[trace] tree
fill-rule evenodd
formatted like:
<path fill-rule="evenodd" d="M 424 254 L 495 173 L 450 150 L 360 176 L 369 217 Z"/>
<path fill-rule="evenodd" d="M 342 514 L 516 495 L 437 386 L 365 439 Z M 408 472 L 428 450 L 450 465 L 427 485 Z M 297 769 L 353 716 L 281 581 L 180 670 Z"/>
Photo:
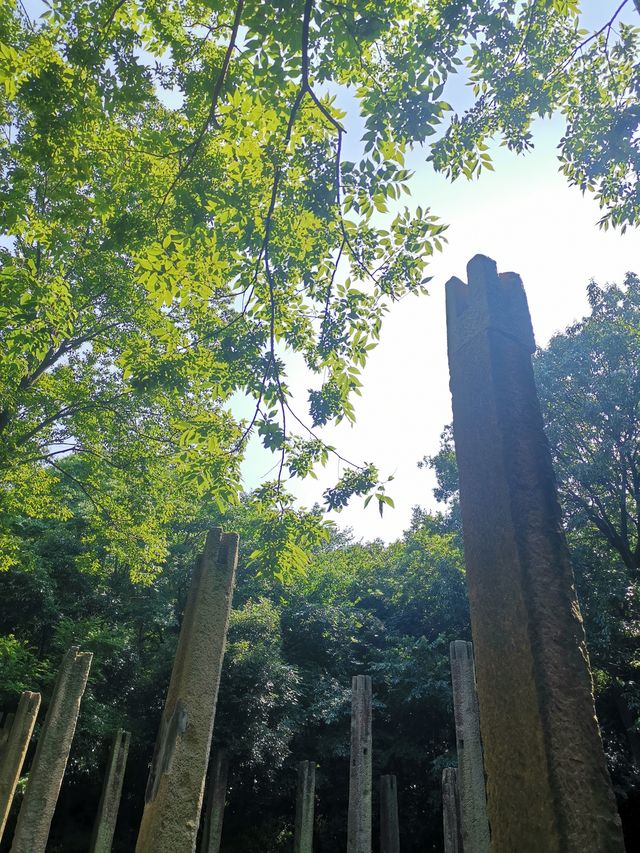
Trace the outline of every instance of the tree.
<path fill-rule="evenodd" d="M 623 285 L 600 288 L 592 282 L 588 289 L 591 314 L 551 340 L 535 359 L 536 374 L 547 432 L 569 528 L 577 530 L 586 523 L 592 524 L 621 558 L 633 581 L 640 579 L 640 336 L 640 278 L 629 273 Z"/>
<path fill-rule="evenodd" d="M 532 114 L 562 107 L 574 122 L 632 131 L 634 79 L 631 67 L 637 32 L 627 27 L 614 38 L 613 23 L 588 43 L 592 55 L 608 51 L 608 64 L 584 65 L 575 3 L 562 0 L 493 4 L 485 0 L 392 0 L 297 0 L 267 4 L 254 0 L 161 0 L 147 4 L 132 0 L 56 0 L 38 21 L 31 20 L 20 3 L 0 6 L 2 215 L 9 238 L 1 250 L 0 354 L 0 415 L 2 498 L 7 513 L 19 506 L 42 518 L 66 510 L 50 501 L 51 473 L 67 478 L 92 503 L 95 528 L 112 530 L 115 549 L 137 551 L 141 576 L 156 572 L 167 550 L 161 524 L 163 508 L 185 490 L 222 508 L 238 500 L 241 456 L 253 435 L 278 456 L 276 488 L 265 492 L 277 505 L 286 476 L 306 476 L 334 452 L 316 431 L 328 422 L 352 417 L 360 372 L 379 337 L 382 319 L 394 300 L 425 290 L 425 263 L 442 244 L 444 226 L 427 210 L 397 204 L 409 188 L 404 153 L 448 125 L 443 89 L 470 44 L 469 67 L 479 86 L 477 113 L 496 112 L 493 120 L 453 120 L 432 153 L 436 167 L 471 173 L 490 164 L 482 140 L 500 129 L 519 148 Z M 375 491 L 381 508 L 387 500 L 374 465 L 358 461 L 325 496 L 328 507 L 340 508 L 351 496 Z M 343 158 L 346 123 L 333 98 L 340 89 L 354 94 L 366 124 L 359 161 Z M 312 374 L 307 414 L 291 399 L 286 364 L 297 355 Z M 627 189 L 598 172 L 592 182 L 608 205 L 617 192 L 627 222 L 633 214 Z M 617 170 L 633 178 L 635 144 L 630 136 L 621 153 L 608 146 Z M 253 413 L 242 421 L 232 414 L 239 396 L 250 401 Z M 12 564 L 16 542 L 3 530 L 4 565 Z M 567 155 L 567 164 L 583 163 L 585 148 Z M 68 454 L 81 455 L 84 464 L 72 470 Z M 596 122 L 589 109 L 608 98 Z M 170 468 L 175 489 L 163 478 Z M 515 91 L 504 81 L 509 68 Z"/>

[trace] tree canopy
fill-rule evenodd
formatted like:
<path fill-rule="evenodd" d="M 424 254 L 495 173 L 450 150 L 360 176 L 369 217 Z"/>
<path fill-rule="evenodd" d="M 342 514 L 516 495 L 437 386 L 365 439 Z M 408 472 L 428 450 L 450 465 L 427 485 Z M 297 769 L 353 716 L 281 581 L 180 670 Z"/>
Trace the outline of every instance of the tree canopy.
<path fill-rule="evenodd" d="M 529 148 L 531 118 L 561 109 L 568 121 L 561 157 L 570 180 L 597 193 L 607 222 L 624 225 L 637 216 L 637 29 L 618 21 L 625 4 L 594 34 L 580 30 L 577 1 L 405 0 L 287 0 L 283 2 L 188 0 L 54 0 L 41 15 L 8 1 L 0 5 L 1 208 L 6 234 L 0 253 L 0 426 L 3 505 L 27 507 L 37 517 L 66 513 L 49 490 L 56 477 L 66 476 L 92 505 L 96 536 L 108 526 L 113 554 L 138 554 L 133 568 L 141 578 L 155 573 L 167 552 L 161 521 L 186 491 L 220 509 L 238 502 L 242 456 L 252 436 L 276 454 L 276 485 L 263 493 L 280 519 L 293 518 L 281 501 L 284 479 L 308 476 L 334 452 L 317 431 L 334 420 L 353 419 L 360 374 L 391 304 L 408 294 L 425 292 L 427 259 L 442 246 L 444 226 L 428 209 L 400 204 L 410 189 L 405 154 L 421 144 L 434 165 L 454 177 L 491 167 L 486 140 L 496 134 L 517 151 Z M 374 463 L 356 459 L 324 497 L 327 507 L 340 508 L 354 495 L 375 494 L 380 508 L 390 501 Z M 443 98 L 454 74 L 471 76 L 475 106 L 457 116 Z M 307 365 L 310 387 L 307 402 L 292 399 L 286 371 L 295 358 Z M 346 143 L 352 118 L 336 106 L 347 98 L 356 104 L 365 126 L 362 140 Z M 295 568 L 300 558 L 287 544 L 277 557 L 285 571 Z M 12 565 L 16 543 L 4 528 L 2 566 Z M 236 416 L 243 399 L 251 414 Z"/>

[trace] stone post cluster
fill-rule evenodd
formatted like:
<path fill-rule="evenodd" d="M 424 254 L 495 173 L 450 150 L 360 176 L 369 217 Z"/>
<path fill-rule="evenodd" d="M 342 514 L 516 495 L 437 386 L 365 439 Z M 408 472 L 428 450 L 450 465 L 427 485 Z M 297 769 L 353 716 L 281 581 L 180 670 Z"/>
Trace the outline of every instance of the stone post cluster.
<path fill-rule="evenodd" d="M 448 343 L 454 434 L 460 481 L 460 497 L 469 598 L 493 853 L 619 853 L 625 848 L 596 718 L 586 643 L 562 524 L 550 454 L 544 433 L 531 362 L 535 346 L 526 297 L 520 278 L 514 272 L 498 275 L 495 262 L 479 254 L 468 263 L 468 285 L 453 277 L 446 285 Z M 460 791 L 464 825 L 464 799 Z"/>
<path fill-rule="evenodd" d="M 63 658 L 29 774 L 29 779 L 21 806 L 10 853 L 44 853 L 46 846 L 50 827 L 66 767 L 79 713 L 81 700 L 85 689 L 93 654 L 79 651 L 78 647 L 72 647 Z"/>
<path fill-rule="evenodd" d="M 211 529 L 192 579 L 169 688 L 147 786 L 144 812 L 136 850 L 151 853 L 194 853 L 206 775 L 238 553 L 238 535 Z M 12 843 L 11 853 L 44 853 L 75 730 L 93 656 L 74 647 L 64 656 L 35 752 Z M 6 717 L 0 730 L 0 839 L 4 829 L 38 712 L 40 694 L 24 692 L 15 715 Z M 129 732 L 118 731 L 111 748 L 91 841 L 90 853 L 109 853 L 112 846 L 130 742 Z M 222 752 L 210 764 L 209 803 L 203 826 L 201 853 L 219 853 L 228 764 Z"/>

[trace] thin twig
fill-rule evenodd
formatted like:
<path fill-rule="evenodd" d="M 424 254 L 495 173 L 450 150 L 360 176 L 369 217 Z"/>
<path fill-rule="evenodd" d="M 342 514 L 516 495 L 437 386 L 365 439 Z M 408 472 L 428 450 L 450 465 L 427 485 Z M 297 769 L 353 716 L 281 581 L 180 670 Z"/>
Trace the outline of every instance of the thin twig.
<path fill-rule="evenodd" d="M 194 141 L 190 146 L 190 150 L 186 159 L 179 169 L 171 184 L 165 193 L 156 213 L 156 218 L 165 204 L 168 197 L 193 163 L 195 157 L 202 144 L 205 135 L 210 126 L 217 123 L 216 116 L 219 98 L 225 81 L 236 41 L 244 6 L 244 0 L 238 0 L 230 37 L 221 68 L 213 88 L 211 103 L 207 116 Z"/>

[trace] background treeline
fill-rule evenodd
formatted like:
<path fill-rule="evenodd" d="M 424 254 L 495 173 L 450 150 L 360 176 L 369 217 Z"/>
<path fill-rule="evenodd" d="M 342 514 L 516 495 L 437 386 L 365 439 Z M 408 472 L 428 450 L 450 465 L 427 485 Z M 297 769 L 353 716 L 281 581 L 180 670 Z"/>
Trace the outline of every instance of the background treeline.
<path fill-rule="evenodd" d="M 193 505 L 189 498 L 164 522 L 171 550 L 160 574 L 142 584 L 124 557 L 114 556 L 104 540 L 109 524 L 94 525 L 95 507 L 75 481 L 82 481 L 82 455 L 63 457 L 59 464 L 69 473 L 50 486 L 66 517 L 42 518 L 17 509 L 9 520 L 16 563 L 0 577 L 0 706 L 11 710 L 21 689 L 43 690 L 45 706 L 61 656 L 72 642 L 94 652 L 94 662 L 50 843 L 50 851 L 86 851 L 111 735 L 120 726 L 132 731 L 132 745 L 114 851 L 132 851 L 139 821 L 148 766 L 174 654 L 191 569 L 207 528 L 216 522 L 241 533 L 241 557 L 216 722 L 215 743 L 230 752 L 231 777 L 223 840 L 224 853 L 273 853 L 291 849 L 296 761 L 307 757 L 317 761 L 317 850 L 321 853 L 343 849 L 346 829 L 351 674 L 370 672 L 374 682 L 374 773 L 398 774 L 403 851 L 441 850 L 440 778 L 442 767 L 455 762 L 448 656 L 449 641 L 470 636 L 457 498 L 457 475 L 450 431 L 445 429 L 440 453 L 422 462 L 435 469 L 443 512 L 435 515 L 416 508 L 404 537 L 392 544 L 354 542 L 349 534 L 332 528 L 328 541 L 318 541 L 306 570 L 284 574 L 272 571 L 273 542 L 262 501 L 250 495 L 224 519 L 208 506 Z M 588 287 L 592 313 L 536 355 L 536 373 L 557 472 L 591 656 L 600 721 L 630 850 L 638 841 L 640 731 L 638 580 L 640 563 L 640 280 L 630 274 L 622 287 Z M 321 523 L 317 513 L 298 512 L 290 520 L 308 531 Z"/>

